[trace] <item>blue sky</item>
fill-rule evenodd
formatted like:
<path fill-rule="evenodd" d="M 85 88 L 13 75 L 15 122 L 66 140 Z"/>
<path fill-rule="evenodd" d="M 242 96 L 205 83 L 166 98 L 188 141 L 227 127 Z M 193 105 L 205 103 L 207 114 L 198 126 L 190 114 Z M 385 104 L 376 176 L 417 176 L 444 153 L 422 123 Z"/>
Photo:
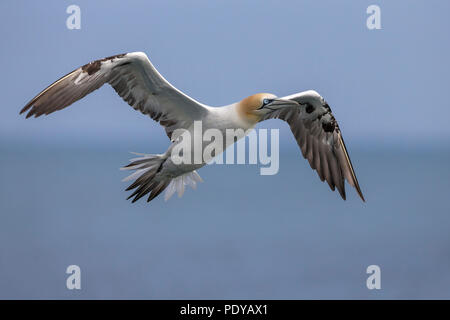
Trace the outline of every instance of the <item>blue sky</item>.
<path fill-rule="evenodd" d="M 163 75 L 177 87 L 196 99 L 210 105 L 226 105 L 257 92 L 272 92 L 280 96 L 314 88 L 328 100 L 349 144 L 408 145 L 439 144 L 450 140 L 448 85 L 450 46 L 448 39 L 450 2 L 446 1 L 275 1 L 80 1 L 1 1 L 0 10 L 4 13 L 0 23 L 0 32 L 4 46 L 1 55 L 2 116 L 0 120 L 0 134 L 3 141 L 18 141 L 22 143 L 49 143 L 114 144 L 119 142 L 148 141 L 165 144 L 167 141 L 162 128 L 129 107 L 109 87 L 105 87 L 65 110 L 41 119 L 26 121 L 17 114 L 24 104 L 49 84 L 71 70 L 92 60 L 123 52 L 144 51 Z M 366 9 L 372 3 L 381 7 L 381 30 L 367 30 L 366 25 Z M 66 9 L 72 3 L 81 7 L 81 30 L 67 30 L 65 22 L 68 16 Z M 284 123 L 272 121 L 262 127 L 282 127 L 281 139 L 297 149 Z"/>
<path fill-rule="evenodd" d="M 0 171 L 0 298 L 252 298 L 275 299 L 310 298 L 449 298 L 449 242 L 450 139 L 448 85 L 450 45 L 448 40 L 450 1 L 382 1 L 348 0 L 260 1 L 5 1 L 0 1 L 1 64 Z M 286 124 L 272 119 L 259 127 L 280 127 L 280 172 L 273 176 L 260 176 L 258 166 L 207 166 L 198 172 L 205 181 L 196 191 L 188 190 L 182 199 L 141 201 L 131 205 L 126 199 L 126 184 L 119 181 L 127 175 L 117 169 L 133 157 L 127 151 L 162 153 L 169 143 L 163 129 L 149 118 L 131 109 L 108 85 L 66 109 L 46 117 L 26 120 L 18 111 L 42 89 L 66 73 L 94 59 L 130 51 L 144 51 L 167 80 L 197 100 L 219 106 L 235 102 L 255 92 L 271 92 L 281 96 L 315 88 L 329 103 L 341 127 L 367 203 L 362 203 L 353 188 L 347 187 L 348 201 L 343 201 L 317 178 L 301 154 Z M 66 291 L 66 267 L 75 263 L 82 268 L 82 291 Z M 366 290 L 366 267 L 375 263 L 382 268 L 382 290 Z M 366 29 L 366 8 L 374 3 L 381 7 L 381 30 Z M 66 29 L 67 7 L 73 3 L 81 7 L 81 30 Z"/>

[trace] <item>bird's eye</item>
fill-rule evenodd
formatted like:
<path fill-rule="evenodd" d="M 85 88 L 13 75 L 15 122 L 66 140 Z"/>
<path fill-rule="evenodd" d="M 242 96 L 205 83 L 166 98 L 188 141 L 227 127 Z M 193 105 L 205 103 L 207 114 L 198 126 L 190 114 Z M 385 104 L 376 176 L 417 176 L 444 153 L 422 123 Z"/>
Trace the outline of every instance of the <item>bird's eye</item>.
<path fill-rule="evenodd" d="M 266 99 L 263 100 L 263 105 L 265 105 L 269 104 L 271 100 L 266 98 Z"/>

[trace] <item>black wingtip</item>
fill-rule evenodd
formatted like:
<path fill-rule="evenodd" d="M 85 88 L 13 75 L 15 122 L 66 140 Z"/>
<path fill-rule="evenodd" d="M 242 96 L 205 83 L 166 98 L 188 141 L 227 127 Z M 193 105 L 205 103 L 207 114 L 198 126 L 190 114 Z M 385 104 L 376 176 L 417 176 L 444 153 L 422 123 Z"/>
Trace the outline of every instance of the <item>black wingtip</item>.
<path fill-rule="evenodd" d="M 359 185 L 357 189 L 358 194 L 364 203 L 366 202 L 366 201 L 363 195 L 361 189 L 360 191 Z"/>
<path fill-rule="evenodd" d="M 346 148 L 345 143 L 342 136 L 340 135 L 339 135 L 341 146 L 343 148 L 344 154 L 347 160 L 348 165 L 350 169 L 351 174 L 353 178 L 353 180 L 354 186 L 358 194 L 364 203 L 365 202 L 366 202 L 361 190 L 358 180 L 354 171 L 352 163 L 349 156 Z"/>
<path fill-rule="evenodd" d="M 361 190 L 360 186 L 355 174 L 354 173 L 353 171 L 354 180 L 355 184 L 355 188 L 362 201 L 365 203 L 366 201 Z"/>
<path fill-rule="evenodd" d="M 345 186 L 341 187 L 343 188 L 338 187 L 338 189 L 339 193 L 344 201 L 346 200 L 346 197 Z"/>
<path fill-rule="evenodd" d="M 20 110 L 19 115 L 20 115 L 27 111 L 31 106 L 32 105 L 28 104 Z"/>

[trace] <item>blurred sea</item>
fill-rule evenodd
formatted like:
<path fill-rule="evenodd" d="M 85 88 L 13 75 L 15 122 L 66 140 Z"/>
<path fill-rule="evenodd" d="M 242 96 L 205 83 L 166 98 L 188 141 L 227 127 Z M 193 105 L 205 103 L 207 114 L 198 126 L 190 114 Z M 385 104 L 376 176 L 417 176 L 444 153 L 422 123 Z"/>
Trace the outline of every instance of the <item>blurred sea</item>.
<path fill-rule="evenodd" d="M 348 201 L 343 201 L 321 181 L 298 152 L 280 152 L 280 172 L 274 176 L 260 176 L 258 165 L 208 166 L 198 171 L 205 182 L 195 191 L 189 188 L 181 200 L 176 197 L 165 203 L 161 196 L 148 204 L 144 200 L 132 205 L 127 199 L 126 184 L 120 181 L 126 174 L 119 169 L 131 156 L 126 148 L 52 147 L 20 148 L 2 144 L 0 161 L 0 298 L 64 298 L 194 298 L 278 299 L 365 298 L 374 299 L 387 298 L 450 298 L 450 215 L 449 194 L 450 186 L 450 151 L 349 148 L 367 203 L 361 203 L 353 189 L 347 185 Z M 66 290 L 66 267 L 72 264 L 81 266 L 82 290 Z M 373 264 L 381 266 L 381 290 L 367 290 L 366 285 L 366 267 Z"/>

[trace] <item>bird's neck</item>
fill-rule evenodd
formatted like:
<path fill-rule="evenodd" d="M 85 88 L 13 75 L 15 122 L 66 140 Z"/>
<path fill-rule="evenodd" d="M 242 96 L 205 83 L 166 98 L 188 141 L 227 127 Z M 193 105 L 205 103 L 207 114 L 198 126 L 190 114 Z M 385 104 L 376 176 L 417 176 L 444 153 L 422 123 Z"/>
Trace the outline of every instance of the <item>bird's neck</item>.
<path fill-rule="evenodd" d="M 259 116 L 255 114 L 253 109 L 249 108 L 248 104 L 246 104 L 241 101 L 242 102 L 235 103 L 234 106 L 235 112 L 239 118 L 239 119 L 245 123 L 250 127 L 253 127 L 259 122 L 260 118 Z"/>
<path fill-rule="evenodd" d="M 218 129 L 236 129 L 240 128 L 244 130 L 247 130 L 252 128 L 256 125 L 257 121 L 253 120 L 254 119 L 244 114 L 241 108 L 237 103 L 232 104 L 220 107 L 212 107 L 209 109 L 210 113 L 210 122 L 218 127 Z"/>

